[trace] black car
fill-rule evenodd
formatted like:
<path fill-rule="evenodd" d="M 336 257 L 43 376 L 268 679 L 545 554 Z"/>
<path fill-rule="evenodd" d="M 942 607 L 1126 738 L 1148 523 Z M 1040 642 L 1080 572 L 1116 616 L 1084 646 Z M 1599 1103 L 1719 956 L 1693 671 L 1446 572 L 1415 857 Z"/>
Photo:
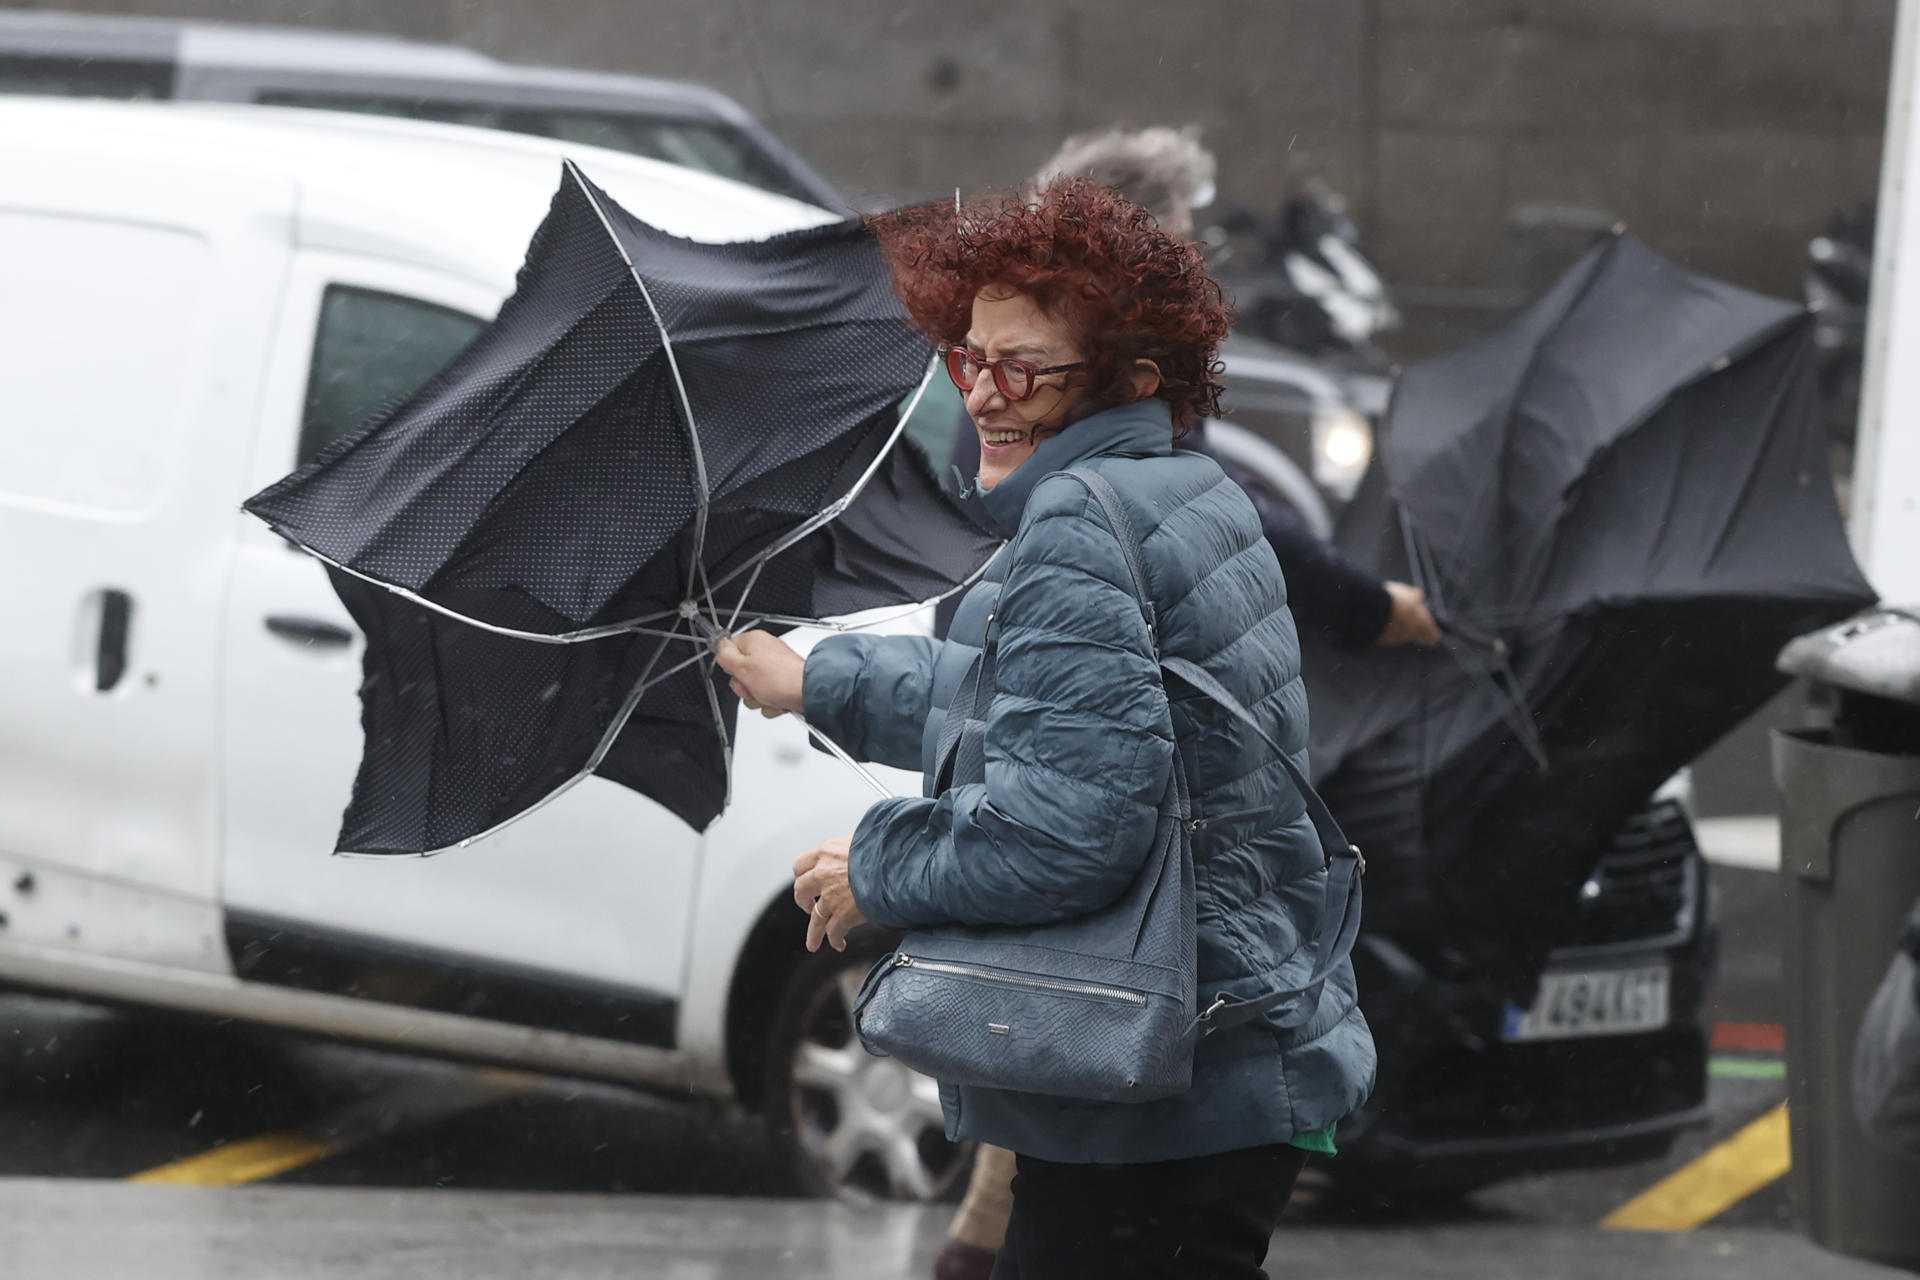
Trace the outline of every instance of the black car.
<path fill-rule="evenodd" d="M 1373 1194 L 1454 1198 L 1502 1178 L 1552 1169 L 1630 1162 L 1661 1156 L 1685 1130 L 1705 1123 L 1708 1039 L 1702 1006 L 1716 951 L 1708 904 L 1708 871 L 1682 800 L 1665 790 L 1606 840 L 1577 896 L 1573 922 L 1526 1009 L 1481 985 L 1472 964 L 1443 940 L 1401 941 L 1428 932 L 1371 902 L 1355 961 L 1362 1002 L 1379 1044 L 1382 1067 L 1376 1096 L 1341 1132 L 1342 1156 L 1331 1168 L 1344 1185 Z"/>

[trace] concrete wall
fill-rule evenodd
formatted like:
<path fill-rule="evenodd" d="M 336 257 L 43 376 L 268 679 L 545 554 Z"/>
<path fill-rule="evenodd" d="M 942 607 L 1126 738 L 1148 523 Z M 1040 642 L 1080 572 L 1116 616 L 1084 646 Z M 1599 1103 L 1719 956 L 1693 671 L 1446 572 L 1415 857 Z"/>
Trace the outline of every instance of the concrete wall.
<path fill-rule="evenodd" d="M 1527 274 L 1508 220 L 1521 204 L 1604 206 L 1665 253 L 1773 293 L 1795 291 L 1805 243 L 1834 209 L 1871 196 L 1876 182 L 1894 0 L 1119 0 L 972 0 L 564 0 L 64 0 L 55 7 L 345 27 L 466 43 L 503 57 L 705 80 L 736 96 L 855 194 L 901 198 L 1019 180 L 1069 131 L 1116 122 L 1198 122 L 1223 159 L 1222 200 L 1268 208 L 1300 175 L 1319 174 L 1354 200 L 1376 256 L 1415 307 L 1496 301 Z"/>

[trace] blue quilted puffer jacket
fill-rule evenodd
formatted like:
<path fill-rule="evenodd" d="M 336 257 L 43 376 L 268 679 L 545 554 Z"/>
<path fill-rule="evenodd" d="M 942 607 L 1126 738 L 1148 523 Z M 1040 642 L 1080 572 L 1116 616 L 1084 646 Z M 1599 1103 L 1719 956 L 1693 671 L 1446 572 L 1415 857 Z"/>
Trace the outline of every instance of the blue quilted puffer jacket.
<path fill-rule="evenodd" d="M 1205 456 L 1173 450 L 1168 406 L 1155 399 L 1099 412 L 1044 442 L 1021 468 L 975 501 L 1013 540 L 964 598 L 945 642 L 915 637 L 835 636 L 816 645 L 805 664 L 806 716 L 858 758 L 931 773 L 943 719 L 994 615 L 1000 641 L 996 692 L 986 727 L 986 779 L 937 794 L 878 802 L 854 833 L 849 873 L 856 899 L 871 921 L 900 930 L 946 923 L 1027 925 L 1085 914 L 1121 896 L 1147 858 L 1178 745 L 1193 799 L 1199 1007 L 1223 993 L 1244 999 L 1301 985 L 1311 972 L 1325 889 L 1323 853 L 1301 797 L 1270 747 L 1218 705 L 1187 688 L 1164 689 L 1117 538 L 1083 484 L 1051 473 L 1082 464 L 1107 477 L 1134 517 L 1166 652 L 1201 664 L 1254 712 L 1304 769 L 1308 722 L 1297 639 L 1278 565 L 1249 499 Z M 948 1133 L 1054 1161 L 1140 1164 L 1280 1142 L 1330 1126 L 1357 1108 L 1372 1087 L 1376 1056 L 1346 965 L 1320 991 L 1317 1008 L 1290 1033 L 1276 1025 L 1303 1011 L 1292 1007 L 1200 1041 L 1189 1092 L 1149 1103 L 1105 1104 L 942 1084 Z"/>

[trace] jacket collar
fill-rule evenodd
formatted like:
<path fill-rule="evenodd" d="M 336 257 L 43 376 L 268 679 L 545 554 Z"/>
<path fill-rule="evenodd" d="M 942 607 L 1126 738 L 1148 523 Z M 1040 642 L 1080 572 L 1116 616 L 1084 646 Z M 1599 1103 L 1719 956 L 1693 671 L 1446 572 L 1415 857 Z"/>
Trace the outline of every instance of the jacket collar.
<path fill-rule="evenodd" d="M 1001 536 L 1010 538 L 1017 532 L 1028 498 L 1043 477 L 1100 455 L 1165 456 L 1172 453 L 1172 429 L 1170 407 L 1162 400 L 1151 398 L 1095 412 L 1041 443 L 1025 463 L 990 490 L 980 491 L 976 481 L 967 498 Z"/>

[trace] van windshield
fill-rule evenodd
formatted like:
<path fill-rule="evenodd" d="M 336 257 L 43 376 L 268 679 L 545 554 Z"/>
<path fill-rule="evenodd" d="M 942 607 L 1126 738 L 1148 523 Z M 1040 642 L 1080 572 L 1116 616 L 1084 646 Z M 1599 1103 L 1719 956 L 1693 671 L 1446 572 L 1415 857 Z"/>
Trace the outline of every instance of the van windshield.
<path fill-rule="evenodd" d="M 298 107 L 390 116 L 496 129 L 617 150 L 710 173 L 814 205 L 820 198 L 744 132 L 724 122 L 628 112 L 521 106 L 451 99 L 357 95 L 309 91 L 264 90 L 255 99 L 263 105 Z"/>

